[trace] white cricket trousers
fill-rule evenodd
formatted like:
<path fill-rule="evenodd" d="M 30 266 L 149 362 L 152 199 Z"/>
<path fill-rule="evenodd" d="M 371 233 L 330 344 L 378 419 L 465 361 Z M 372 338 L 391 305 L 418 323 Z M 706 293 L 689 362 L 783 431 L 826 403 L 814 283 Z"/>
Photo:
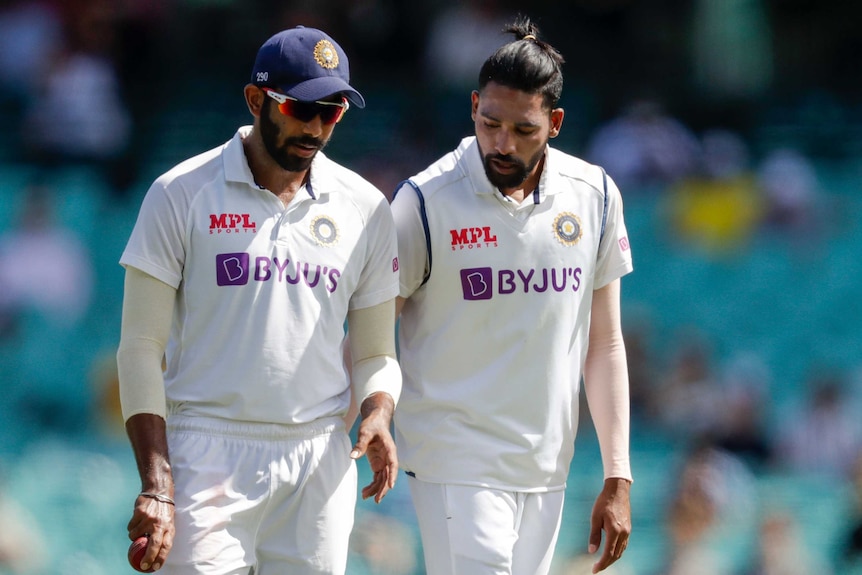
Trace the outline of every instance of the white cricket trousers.
<path fill-rule="evenodd" d="M 341 418 L 333 417 L 302 425 L 255 424 L 173 415 L 168 418 L 168 442 L 175 485 L 176 517 L 176 535 L 172 551 L 160 572 L 169 575 L 248 575 L 253 566 L 255 575 L 344 575 L 346 568 L 349 538 L 353 526 L 357 489 L 356 465 L 349 455 L 352 445 Z"/>
<path fill-rule="evenodd" d="M 550 569 L 561 522 L 565 490 L 536 493 L 513 492 L 470 486 L 424 482 L 408 475 L 408 482 L 417 517 L 425 559 L 426 575 L 547 575 Z"/>

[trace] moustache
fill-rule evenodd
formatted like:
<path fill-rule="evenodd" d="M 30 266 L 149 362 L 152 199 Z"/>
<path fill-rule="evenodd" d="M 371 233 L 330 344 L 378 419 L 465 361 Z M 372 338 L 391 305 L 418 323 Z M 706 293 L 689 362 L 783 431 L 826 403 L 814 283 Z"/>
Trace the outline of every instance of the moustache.
<path fill-rule="evenodd" d="M 526 167 L 526 164 L 518 158 L 512 156 L 499 154 L 494 154 L 486 156 L 486 163 L 494 160 L 507 163 L 514 164 L 521 167 Z"/>
<path fill-rule="evenodd" d="M 285 146 L 296 145 L 319 148 L 322 148 L 324 143 L 323 140 L 316 138 L 308 136 L 300 136 L 298 137 L 290 137 L 285 140 Z"/>

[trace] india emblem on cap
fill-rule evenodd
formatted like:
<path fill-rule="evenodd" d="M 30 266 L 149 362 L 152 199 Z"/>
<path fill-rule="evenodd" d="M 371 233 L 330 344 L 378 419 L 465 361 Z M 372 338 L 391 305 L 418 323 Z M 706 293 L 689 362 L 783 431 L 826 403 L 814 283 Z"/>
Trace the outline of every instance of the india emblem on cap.
<path fill-rule="evenodd" d="M 314 57 L 316 62 L 322 67 L 328 69 L 333 69 L 337 67 L 339 63 L 339 57 L 333 45 L 329 40 L 321 39 L 316 43 L 314 50 Z"/>

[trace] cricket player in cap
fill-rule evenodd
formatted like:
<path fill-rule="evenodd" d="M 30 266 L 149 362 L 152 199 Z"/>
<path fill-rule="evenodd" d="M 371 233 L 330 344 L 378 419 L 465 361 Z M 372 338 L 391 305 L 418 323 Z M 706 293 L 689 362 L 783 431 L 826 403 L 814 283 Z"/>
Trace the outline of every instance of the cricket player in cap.
<path fill-rule="evenodd" d="M 146 195 L 121 260 L 126 274 L 118 361 L 122 409 L 142 484 L 128 527 L 129 538 L 150 537 L 142 566 L 172 574 L 344 574 L 358 488 L 355 460 L 366 455 L 374 476 L 361 495 L 379 501 L 395 484 L 398 462 L 389 426 L 400 393 L 401 374 L 394 355 L 394 299 L 398 292 L 396 234 L 386 197 L 368 181 L 326 157 L 322 151 L 349 108 L 364 108 L 364 98 L 351 84 L 347 56 L 336 41 L 318 29 L 298 27 L 273 35 L 260 48 L 243 95 L 254 124 L 241 127 L 227 143 L 184 161 L 155 180 Z M 345 421 L 352 394 L 361 414 L 356 443 L 351 442 Z M 352 365 L 345 365 L 343 352 L 348 344 Z"/>

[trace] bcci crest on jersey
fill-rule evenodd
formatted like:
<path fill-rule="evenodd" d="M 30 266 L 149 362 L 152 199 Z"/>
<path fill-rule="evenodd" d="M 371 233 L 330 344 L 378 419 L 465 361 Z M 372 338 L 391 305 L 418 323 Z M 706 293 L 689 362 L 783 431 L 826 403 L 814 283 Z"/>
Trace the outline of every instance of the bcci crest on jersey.
<path fill-rule="evenodd" d="M 322 246 L 332 246 L 338 243 L 339 237 L 339 230 L 334 220 L 327 216 L 317 216 L 312 221 L 310 227 L 310 233 L 317 243 Z"/>
<path fill-rule="evenodd" d="M 558 241 L 564 245 L 569 246 L 576 245 L 583 235 L 583 230 L 580 219 L 578 216 L 569 212 L 561 212 L 555 219 L 553 223 L 553 230 Z"/>

